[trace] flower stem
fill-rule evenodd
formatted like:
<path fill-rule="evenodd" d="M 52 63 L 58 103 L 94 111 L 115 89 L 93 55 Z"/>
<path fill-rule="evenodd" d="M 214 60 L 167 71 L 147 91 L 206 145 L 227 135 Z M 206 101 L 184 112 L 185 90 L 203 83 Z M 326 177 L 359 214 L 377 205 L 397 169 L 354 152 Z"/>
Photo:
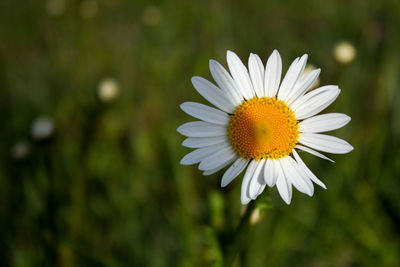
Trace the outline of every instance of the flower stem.
<path fill-rule="evenodd" d="M 246 209 L 245 213 L 242 217 L 238 226 L 235 231 L 233 236 L 233 240 L 229 243 L 225 251 L 223 266 L 226 267 L 232 266 L 235 259 L 238 254 L 242 249 L 246 242 L 247 237 L 249 232 L 251 228 L 250 220 L 253 212 L 256 207 L 256 201 L 251 201 L 248 205 Z"/>

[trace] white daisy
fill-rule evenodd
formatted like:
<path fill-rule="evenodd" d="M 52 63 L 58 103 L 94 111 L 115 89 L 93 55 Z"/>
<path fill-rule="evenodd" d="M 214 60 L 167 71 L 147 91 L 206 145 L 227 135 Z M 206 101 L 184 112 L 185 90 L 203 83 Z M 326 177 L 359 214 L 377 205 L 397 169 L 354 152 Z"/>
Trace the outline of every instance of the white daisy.
<path fill-rule="evenodd" d="M 321 133 L 341 128 L 349 122 L 351 118 L 345 114 L 335 113 L 316 115 L 330 105 L 341 92 L 337 85 L 329 85 L 307 92 L 320 73 L 320 69 L 313 70 L 302 78 L 307 59 L 307 55 L 294 59 L 281 83 L 282 64 L 280 54 L 274 49 L 265 66 L 256 54 L 249 54 L 248 70 L 236 54 L 230 51 L 227 52 L 227 62 L 231 75 L 216 61 L 210 59 L 210 71 L 218 87 L 202 77 L 193 77 L 192 82 L 196 90 L 216 108 L 193 102 L 185 102 L 180 106 L 183 111 L 200 120 L 183 124 L 176 131 L 187 137 L 181 145 L 196 149 L 182 158 L 181 164 L 188 165 L 199 163 L 198 167 L 206 175 L 210 175 L 230 165 L 223 175 L 220 186 L 225 187 L 247 167 L 241 186 L 241 203 L 246 204 L 261 194 L 266 186 L 273 187 L 275 184 L 283 200 L 289 205 L 292 195 L 292 185 L 301 192 L 312 197 L 314 191 L 313 182 L 326 189 L 325 185 L 312 173 L 302 160 L 296 150 L 301 150 L 322 158 L 333 161 L 317 151 L 339 154 L 349 153 L 354 147 L 342 139 Z"/>

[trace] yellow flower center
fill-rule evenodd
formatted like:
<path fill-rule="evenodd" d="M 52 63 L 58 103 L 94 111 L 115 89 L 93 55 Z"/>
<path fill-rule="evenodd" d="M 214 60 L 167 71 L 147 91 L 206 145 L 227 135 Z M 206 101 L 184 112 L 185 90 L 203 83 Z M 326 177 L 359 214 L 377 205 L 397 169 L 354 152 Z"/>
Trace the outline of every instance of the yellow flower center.
<path fill-rule="evenodd" d="M 228 134 L 230 143 L 238 155 L 244 158 L 259 160 L 263 158 L 272 158 L 276 159 L 290 154 L 297 143 L 298 135 L 298 123 L 292 110 L 282 101 L 275 98 L 264 97 L 260 99 L 256 97 L 248 101 L 244 100 L 241 105 L 237 107 L 231 117 L 228 128 Z"/>

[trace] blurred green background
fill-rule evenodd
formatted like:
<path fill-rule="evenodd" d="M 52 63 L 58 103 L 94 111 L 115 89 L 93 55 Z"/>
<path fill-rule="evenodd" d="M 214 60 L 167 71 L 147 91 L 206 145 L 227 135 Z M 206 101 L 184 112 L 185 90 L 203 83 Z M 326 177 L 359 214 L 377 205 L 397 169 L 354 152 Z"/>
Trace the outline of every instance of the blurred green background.
<path fill-rule="evenodd" d="M 333 155 L 334 163 L 302 154 L 309 167 L 327 185 L 328 190 L 317 188 L 312 198 L 295 191 L 291 206 L 286 206 L 274 188 L 263 193 L 266 208 L 260 209 L 260 218 L 248 236 L 245 248 L 235 262 L 235 266 L 400 266 L 400 51 L 400 2 L 396 0 L 372 1 L 277 1 L 217 1 L 37 0 L 16 1 L 2 0 L 0 4 L 0 167 L 0 266 L 200 266 L 219 265 L 223 256 L 218 240 L 227 241 L 237 225 L 243 208 L 240 203 L 240 177 L 223 190 L 219 186 L 222 173 L 203 177 L 195 166 L 180 166 L 179 161 L 189 150 L 179 145 L 184 138 L 176 132 L 177 126 L 192 119 L 180 110 L 178 105 L 186 100 L 206 103 L 191 86 L 190 77 L 197 74 L 211 80 L 207 62 L 211 57 L 225 64 L 226 49 L 234 50 L 246 64 L 250 52 L 257 53 L 264 61 L 275 47 L 282 55 L 284 72 L 295 57 L 308 52 L 310 64 L 322 68 L 320 84 L 338 84 L 343 91 L 337 100 L 327 111 L 342 112 L 352 116 L 351 124 L 333 134 L 349 141 L 355 148 L 349 155 Z M 351 62 L 339 62 L 334 53 L 335 46 L 342 41 L 351 42 L 357 54 Z"/>

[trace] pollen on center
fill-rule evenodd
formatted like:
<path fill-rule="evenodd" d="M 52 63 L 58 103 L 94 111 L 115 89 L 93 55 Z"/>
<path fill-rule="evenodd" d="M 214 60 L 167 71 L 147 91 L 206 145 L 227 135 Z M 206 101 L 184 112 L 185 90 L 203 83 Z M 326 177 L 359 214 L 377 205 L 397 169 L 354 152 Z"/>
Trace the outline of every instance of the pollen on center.
<path fill-rule="evenodd" d="M 298 123 L 292 110 L 282 101 L 275 98 L 270 98 L 266 97 L 260 98 L 256 97 L 250 100 L 244 100 L 240 106 L 238 106 L 232 115 L 229 123 L 228 132 L 229 140 L 236 153 L 243 158 L 259 160 L 263 158 L 272 158 L 276 159 L 290 154 L 297 143 L 298 137 Z"/>

